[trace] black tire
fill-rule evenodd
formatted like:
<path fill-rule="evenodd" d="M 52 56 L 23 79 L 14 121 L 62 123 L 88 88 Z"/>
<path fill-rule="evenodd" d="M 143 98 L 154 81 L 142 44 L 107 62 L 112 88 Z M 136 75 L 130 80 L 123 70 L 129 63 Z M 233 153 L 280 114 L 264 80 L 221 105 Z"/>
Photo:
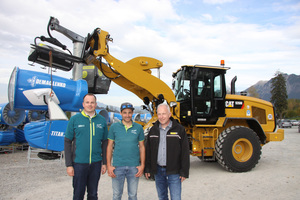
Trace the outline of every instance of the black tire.
<path fill-rule="evenodd" d="M 219 164 L 227 170 L 233 172 L 246 172 L 252 170 L 258 162 L 260 158 L 261 152 L 261 143 L 257 135 L 253 130 L 246 127 L 240 126 L 234 126 L 228 128 L 221 133 L 218 138 L 216 142 L 216 146 L 215 150 L 217 159 Z"/>
<path fill-rule="evenodd" d="M 39 152 L 37 155 L 38 157 L 44 160 L 51 160 L 60 159 L 60 155 L 57 153 L 51 153 L 43 152 Z"/>

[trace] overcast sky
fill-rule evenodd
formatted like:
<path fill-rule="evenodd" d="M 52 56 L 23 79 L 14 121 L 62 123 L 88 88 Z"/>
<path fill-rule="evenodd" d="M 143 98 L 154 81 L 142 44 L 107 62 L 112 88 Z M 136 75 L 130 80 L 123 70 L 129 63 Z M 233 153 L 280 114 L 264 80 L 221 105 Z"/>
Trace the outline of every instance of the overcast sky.
<path fill-rule="evenodd" d="M 149 56 L 160 60 L 165 64 L 161 70 L 161 79 L 170 86 L 172 73 L 185 64 L 192 65 L 196 64 L 219 65 L 221 59 L 225 59 L 225 66 L 230 67 L 226 79 L 228 85 L 234 76 L 238 77 L 236 84 L 237 91 L 241 91 L 262 80 L 270 80 L 279 71 L 290 74 L 300 74 L 299 62 L 300 54 L 300 0 L 294 0 L 143 0 L 25 0 L 0 0 L 0 7 L 0 103 L 7 102 L 7 85 L 11 72 L 15 66 L 28 70 L 48 72 L 40 69 L 40 65 L 29 66 L 28 57 L 30 46 L 36 36 L 47 35 L 47 26 L 50 16 L 57 18 L 61 25 L 84 37 L 98 27 L 109 32 L 114 41 L 110 46 L 110 54 L 124 62 L 138 56 Z M 123 101 L 131 101 L 136 106 L 141 105 L 142 101 L 132 94 L 112 84 L 108 95 L 102 95 L 98 97 L 99 101 L 107 104 L 119 106 Z M 72 42 L 59 33 L 52 30 L 51 34 L 73 50 Z M 71 77 L 71 73 L 57 72 L 56 76 Z"/>

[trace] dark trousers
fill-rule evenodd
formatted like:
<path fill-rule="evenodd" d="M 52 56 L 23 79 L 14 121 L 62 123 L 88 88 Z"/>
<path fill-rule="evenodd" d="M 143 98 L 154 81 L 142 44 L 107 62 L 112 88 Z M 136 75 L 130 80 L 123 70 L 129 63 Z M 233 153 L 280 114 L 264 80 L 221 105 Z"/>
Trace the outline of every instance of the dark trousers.
<path fill-rule="evenodd" d="M 98 162 L 93 163 L 89 164 L 86 164 L 74 163 L 74 168 L 73 187 L 74 191 L 73 192 L 73 200 L 83 200 L 84 198 L 86 188 L 87 190 L 87 199 L 90 200 L 96 200 L 98 199 L 97 195 L 98 189 L 98 183 L 100 178 L 101 172 L 102 162 L 100 161 Z"/>

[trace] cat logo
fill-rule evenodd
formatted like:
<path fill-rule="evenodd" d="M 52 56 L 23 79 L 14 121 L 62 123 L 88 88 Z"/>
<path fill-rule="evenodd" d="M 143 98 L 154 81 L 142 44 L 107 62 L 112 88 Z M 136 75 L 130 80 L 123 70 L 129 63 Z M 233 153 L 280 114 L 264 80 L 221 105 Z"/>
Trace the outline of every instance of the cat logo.
<path fill-rule="evenodd" d="M 226 107 L 234 107 L 234 101 L 226 101 L 225 104 Z"/>
<path fill-rule="evenodd" d="M 225 107 L 227 108 L 242 109 L 244 106 L 244 102 L 241 100 L 229 100 L 225 101 Z"/>

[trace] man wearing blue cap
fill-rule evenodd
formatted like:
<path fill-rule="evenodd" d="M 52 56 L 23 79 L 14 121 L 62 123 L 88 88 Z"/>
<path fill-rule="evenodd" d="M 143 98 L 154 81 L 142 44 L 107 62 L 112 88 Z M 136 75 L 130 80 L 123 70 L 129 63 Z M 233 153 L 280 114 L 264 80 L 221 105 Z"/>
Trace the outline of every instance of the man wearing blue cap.
<path fill-rule="evenodd" d="M 108 136 L 107 157 L 107 167 L 108 175 L 112 177 L 113 197 L 114 200 L 121 200 L 123 192 L 125 178 L 127 179 L 128 195 L 128 199 L 133 200 L 137 200 L 137 193 L 139 177 L 143 175 L 143 171 L 145 166 L 145 157 L 144 134 L 143 129 L 141 125 L 132 121 L 133 109 L 134 111 L 133 105 L 129 103 L 123 103 L 120 108 L 120 113 L 122 117 L 122 121 L 112 124 L 109 130 Z M 113 163 L 111 163 L 113 157 Z"/>

